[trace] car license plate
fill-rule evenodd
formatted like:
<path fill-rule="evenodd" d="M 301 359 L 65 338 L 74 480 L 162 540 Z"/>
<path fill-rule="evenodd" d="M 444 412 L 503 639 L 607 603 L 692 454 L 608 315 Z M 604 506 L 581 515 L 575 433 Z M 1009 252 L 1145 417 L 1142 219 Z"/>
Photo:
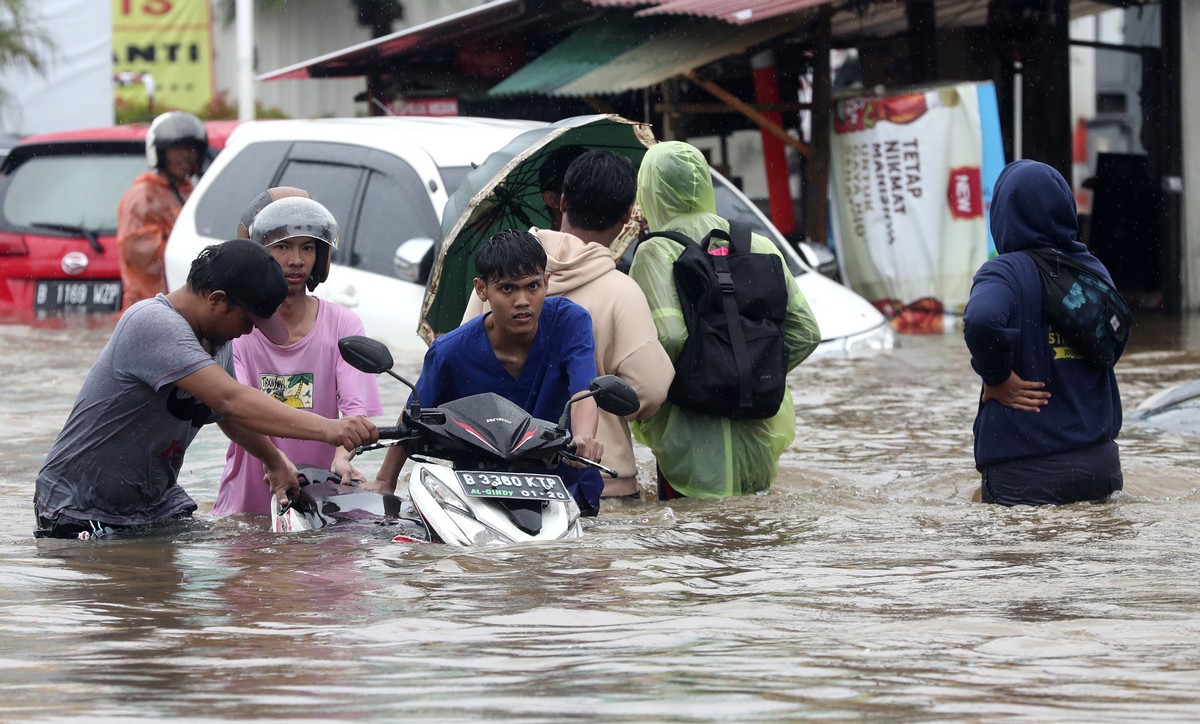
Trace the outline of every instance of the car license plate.
<path fill-rule="evenodd" d="M 100 281 L 84 280 L 78 281 L 46 280 L 37 282 L 34 298 L 34 308 L 37 313 L 60 312 L 115 312 L 120 310 L 122 298 L 121 281 Z"/>
<path fill-rule="evenodd" d="M 456 476 L 469 496 L 476 497 L 552 501 L 566 501 L 571 498 L 560 477 L 555 475 L 524 473 L 472 471 L 456 471 Z"/>

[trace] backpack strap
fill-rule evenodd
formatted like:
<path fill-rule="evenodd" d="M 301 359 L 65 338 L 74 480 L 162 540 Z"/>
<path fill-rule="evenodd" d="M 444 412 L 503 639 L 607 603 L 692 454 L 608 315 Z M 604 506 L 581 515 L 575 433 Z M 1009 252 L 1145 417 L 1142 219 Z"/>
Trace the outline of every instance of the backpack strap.
<path fill-rule="evenodd" d="M 691 238 L 679 232 L 673 231 L 666 230 L 660 231 L 650 232 L 637 241 L 639 245 L 644 242 L 657 237 L 666 238 L 686 247 L 695 243 Z"/>
<path fill-rule="evenodd" d="M 751 230 L 749 224 L 739 220 L 730 220 L 729 242 L 730 241 L 731 254 L 747 254 L 751 253 Z"/>
<path fill-rule="evenodd" d="M 739 407 L 748 409 L 753 405 L 752 374 L 742 323 L 735 295 L 735 288 L 729 264 L 729 255 L 715 255 L 710 257 L 713 264 L 721 293 L 723 307 L 727 322 L 737 374 L 738 398 Z M 729 239 L 732 253 L 739 253 L 740 249 L 735 246 L 736 231 Z M 745 246 L 748 247 L 748 227 L 743 227 L 746 233 Z"/>

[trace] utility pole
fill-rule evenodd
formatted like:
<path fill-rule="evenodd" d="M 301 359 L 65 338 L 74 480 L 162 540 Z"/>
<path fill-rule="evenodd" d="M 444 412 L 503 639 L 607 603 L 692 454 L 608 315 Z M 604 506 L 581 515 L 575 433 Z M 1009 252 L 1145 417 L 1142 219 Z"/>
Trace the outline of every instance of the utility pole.
<path fill-rule="evenodd" d="M 254 31 L 253 0 L 236 0 L 235 9 L 237 63 L 238 119 L 242 121 L 253 120 L 256 115 L 256 106 L 254 92 Z"/>

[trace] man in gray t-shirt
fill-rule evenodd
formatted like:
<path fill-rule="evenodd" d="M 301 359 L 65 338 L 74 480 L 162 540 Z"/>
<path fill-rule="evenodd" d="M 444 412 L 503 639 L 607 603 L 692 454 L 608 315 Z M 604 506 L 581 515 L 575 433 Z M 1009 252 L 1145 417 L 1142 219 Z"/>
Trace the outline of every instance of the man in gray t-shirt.
<path fill-rule="evenodd" d="M 72 410 L 37 479 L 35 497 L 36 537 L 89 537 L 112 530 L 147 525 L 167 518 L 191 515 L 197 505 L 177 483 L 184 454 L 202 425 L 217 421 L 230 438 L 264 461 L 270 486 L 284 500 L 297 491 L 295 466 L 272 445 L 267 435 L 316 440 L 351 448 L 377 440 L 377 432 L 369 420 L 360 416 L 331 420 L 286 406 L 255 389 L 241 385 L 234 379 L 230 341 L 257 326 L 270 338 L 286 343 L 291 331 L 274 313 L 287 294 L 287 282 L 272 255 L 257 243 L 239 240 L 206 248 L 193 264 L 186 287 L 135 304 L 126 311 L 83 385 Z"/>

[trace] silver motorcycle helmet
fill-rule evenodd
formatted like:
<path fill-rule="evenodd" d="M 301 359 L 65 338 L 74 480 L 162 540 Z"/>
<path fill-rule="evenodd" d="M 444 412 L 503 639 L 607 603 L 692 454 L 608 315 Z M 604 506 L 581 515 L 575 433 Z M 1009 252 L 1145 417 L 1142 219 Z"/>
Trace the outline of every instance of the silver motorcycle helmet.
<path fill-rule="evenodd" d="M 236 233 L 237 238 L 250 239 L 249 229 L 257 215 L 268 205 L 273 202 L 284 198 L 296 196 L 307 198 L 311 198 L 310 194 L 305 190 L 294 187 L 282 186 L 271 188 L 258 195 L 245 210 L 239 222 Z"/>
<path fill-rule="evenodd" d="M 333 251 L 337 249 L 339 238 L 339 227 L 333 215 L 321 204 L 309 198 L 298 196 L 291 196 L 274 201 L 266 205 L 254 218 L 249 229 L 250 239 L 266 247 L 291 238 L 312 238 L 324 243 L 317 244 L 317 259 L 306 285 L 310 292 L 328 278 Z"/>
<path fill-rule="evenodd" d="M 186 144 L 191 146 L 197 151 L 197 167 L 193 173 L 198 172 L 200 164 L 208 149 L 208 141 L 207 132 L 202 121 L 193 114 L 182 111 L 169 111 L 158 116 L 152 121 L 146 135 L 145 144 L 146 158 L 151 169 L 161 170 L 166 162 L 166 148 L 176 144 Z"/>

